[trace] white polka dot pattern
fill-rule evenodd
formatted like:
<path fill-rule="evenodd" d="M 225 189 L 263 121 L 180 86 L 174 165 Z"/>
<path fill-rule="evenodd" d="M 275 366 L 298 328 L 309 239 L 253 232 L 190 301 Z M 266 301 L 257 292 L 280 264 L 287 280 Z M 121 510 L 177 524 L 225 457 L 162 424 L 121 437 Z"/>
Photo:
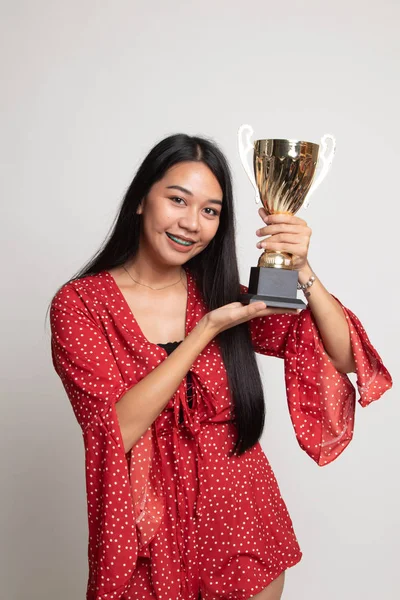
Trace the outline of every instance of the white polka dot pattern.
<path fill-rule="evenodd" d="M 263 589 L 285 569 L 297 563 L 301 556 L 290 518 L 268 461 L 259 443 L 240 457 L 227 458 L 237 436 L 230 418 L 232 405 L 220 349 L 215 339 L 202 352 L 191 367 L 193 400 L 191 408 L 186 403 L 186 378 L 157 419 L 130 452 L 125 455 L 115 408 L 120 397 L 167 357 L 166 350 L 146 339 L 111 274 L 104 272 L 66 284 L 56 295 L 51 305 L 52 353 L 54 367 L 62 381 L 82 430 L 85 449 L 89 539 L 89 573 L 87 600 L 198 600 L 200 591 L 202 600 L 245 600 Z M 255 351 L 284 358 L 289 411 L 300 446 L 319 464 L 330 462 L 342 451 L 351 438 L 354 412 L 354 390 L 347 377 L 337 372 L 326 356 L 310 313 L 306 310 L 299 315 L 278 315 L 254 319 L 249 324 Z M 356 359 L 359 388 L 363 406 L 376 399 L 390 384 L 390 377 L 355 316 L 345 309 L 351 330 Z M 207 311 L 192 275 L 187 271 L 188 289 L 186 336 Z M 185 417 L 182 423 L 178 417 L 181 408 Z"/>
<path fill-rule="evenodd" d="M 336 370 L 325 351 L 311 312 L 308 308 L 297 315 L 276 315 L 252 319 L 250 326 L 253 343 L 256 352 L 284 358 L 286 388 L 289 411 L 299 445 L 321 466 L 330 463 L 342 452 L 352 439 L 353 433 L 356 392 L 348 376 Z M 392 380 L 379 355 L 371 344 L 365 331 L 358 318 L 335 298 L 341 305 L 349 325 L 353 354 L 355 359 L 358 391 L 360 395 L 359 402 L 363 407 L 380 398 L 384 392 L 392 386 Z M 242 292 L 247 290 L 246 286 L 241 286 Z"/>

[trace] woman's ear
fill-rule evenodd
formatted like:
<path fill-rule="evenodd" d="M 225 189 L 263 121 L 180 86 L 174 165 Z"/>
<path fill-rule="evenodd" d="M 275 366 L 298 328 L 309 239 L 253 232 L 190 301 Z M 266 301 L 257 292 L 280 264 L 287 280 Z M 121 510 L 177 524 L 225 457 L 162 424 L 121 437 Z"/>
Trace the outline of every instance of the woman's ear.
<path fill-rule="evenodd" d="M 139 204 L 136 211 L 136 214 L 142 214 L 143 208 L 143 199 L 142 199 Z"/>

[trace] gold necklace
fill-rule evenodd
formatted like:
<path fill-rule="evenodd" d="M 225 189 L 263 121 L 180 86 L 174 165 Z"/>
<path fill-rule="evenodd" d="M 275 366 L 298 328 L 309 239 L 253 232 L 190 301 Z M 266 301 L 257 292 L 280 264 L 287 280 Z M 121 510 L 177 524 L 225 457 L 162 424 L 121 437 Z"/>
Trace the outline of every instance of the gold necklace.
<path fill-rule="evenodd" d="M 142 283 L 134 279 L 127 269 L 126 269 L 124 265 L 122 265 L 124 270 L 126 271 L 129 276 L 134 282 L 139 284 L 140 285 L 144 286 L 156 291 L 159 290 L 165 289 L 165 288 L 173 286 L 179 283 L 182 279 L 182 273 L 181 271 L 181 276 L 179 280 L 176 282 L 172 284 L 169 284 L 160 288 L 154 288 L 148 285 Z"/>

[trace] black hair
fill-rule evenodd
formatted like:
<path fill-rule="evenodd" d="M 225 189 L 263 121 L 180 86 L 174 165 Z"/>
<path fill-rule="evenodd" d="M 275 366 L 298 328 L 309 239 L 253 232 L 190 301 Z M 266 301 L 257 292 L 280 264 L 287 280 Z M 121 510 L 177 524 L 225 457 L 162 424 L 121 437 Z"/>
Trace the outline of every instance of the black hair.
<path fill-rule="evenodd" d="M 223 202 L 218 229 L 214 237 L 204 250 L 185 263 L 194 277 L 209 311 L 238 300 L 240 296 L 240 285 L 236 251 L 233 195 L 230 168 L 224 155 L 215 143 L 205 138 L 183 134 L 174 134 L 157 143 L 143 161 L 126 192 L 109 233 L 99 250 L 87 264 L 66 283 L 120 266 L 135 256 L 139 246 L 141 216 L 136 213 L 139 204 L 156 182 L 160 180 L 171 167 L 181 162 L 200 161 L 210 169 L 218 181 L 223 193 Z M 263 387 L 250 335 L 249 326 L 246 322 L 222 331 L 217 337 L 227 374 L 229 387 L 233 402 L 232 419 L 237 429 L 237 438 L 233 452 L 239 455 L 256 444 L 262 434 L 265 418 L 265 409 Z"/>

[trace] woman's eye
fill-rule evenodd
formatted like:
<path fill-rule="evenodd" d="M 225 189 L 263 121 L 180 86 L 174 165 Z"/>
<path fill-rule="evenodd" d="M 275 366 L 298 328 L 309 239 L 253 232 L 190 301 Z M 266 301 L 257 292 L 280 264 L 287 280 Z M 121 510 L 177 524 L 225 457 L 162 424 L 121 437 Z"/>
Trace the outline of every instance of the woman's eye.
<path fill-rule="evenodd" d="M 209 207 L 208 207 L 204 210 L 208 211 L 212 211 L 207 213 L 208 215 L 217 217 L 219 216 L 219 212 L 216 210 Z M 181 202 L 185 203 L 185 200 L 179 197 L 170 197 L 170 199 L 178 204 L 182 203 Z"/>
<path fill-rule="evenodd" d="M 214 209 L 210 208 L 206 208 L 205 210 L 209 210 L 212 211 L 212 216 L 219 216 L 219 212 Z M 210 214 L 209 212 L 208 214 Z"/>

